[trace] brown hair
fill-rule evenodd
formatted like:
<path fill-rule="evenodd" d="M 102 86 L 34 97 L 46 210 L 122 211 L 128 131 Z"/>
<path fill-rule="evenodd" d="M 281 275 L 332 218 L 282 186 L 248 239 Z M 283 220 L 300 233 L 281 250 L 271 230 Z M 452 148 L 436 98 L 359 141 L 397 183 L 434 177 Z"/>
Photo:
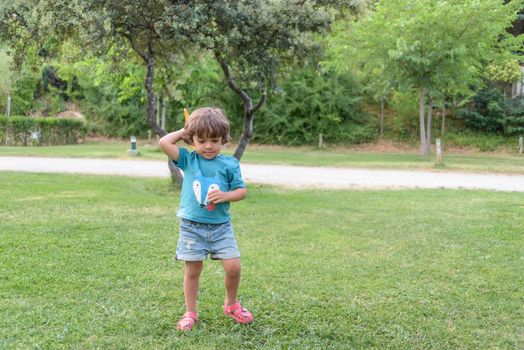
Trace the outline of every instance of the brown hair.
<path fill-rule="evenodd" d="M 228 142 L 230 138 L 230 127 L 228 119 L 227 119 L 223 110 L 218 108 L 206 108 L 197 109 L 191 113 L 185 126 L 187 137 L 186 142 L 192 144 L 194 135 L 202 137 L 217 138 L 222 136 L 222 145 Z"/>

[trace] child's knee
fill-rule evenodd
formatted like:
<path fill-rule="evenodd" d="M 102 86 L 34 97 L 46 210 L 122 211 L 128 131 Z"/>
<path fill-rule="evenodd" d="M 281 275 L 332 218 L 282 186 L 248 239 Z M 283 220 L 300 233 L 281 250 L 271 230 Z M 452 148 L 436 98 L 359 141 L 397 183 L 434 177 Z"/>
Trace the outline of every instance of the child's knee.
<path fill-rule="evenodd" d="M 190 278 L 198 278 L 200 275 L 202 271 L 203 267 L 203 263 L 201 262 L 186 262 L 185 266 L 185 270 L 184 272 L 185 276 L 189 277 Z"/>
<path fill-rule="evenodd" d="M 227 275 L 231 277 L 239 276 L 240 274 L 241 268 L 240 259 L 232 259 L 228 261 L 223 263 L 224 270 Z"/>
<path fill-rule="evenodd" d="M 227 279 L 230 280 L 239 280 L 240 278 L 241 272 L 240 274 L 240 269 L 236 269 L 238 270 L 225 270 L 225 274 Z"/>

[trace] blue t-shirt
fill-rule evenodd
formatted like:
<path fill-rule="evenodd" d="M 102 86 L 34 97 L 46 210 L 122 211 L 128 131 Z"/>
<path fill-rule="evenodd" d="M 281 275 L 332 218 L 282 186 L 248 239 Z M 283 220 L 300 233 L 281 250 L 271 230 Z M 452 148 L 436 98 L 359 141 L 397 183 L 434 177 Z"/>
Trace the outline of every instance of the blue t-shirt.
<path fill-rule="evenodd" d="M 182 185 L 180 207 L 176 216 L 197 222 L 204 223 L 218 224 L 230 221 L 229 202 L 221 203 L 214 205 L 209 203 L 207 199 L 207 193 L 213 189 L 219 189 L 224 192 L 246 187 L 241 175 L 239 163 L 237 159 L 231 156 L 218 155 L 212 159 L 208 160 L 196 153 L 195 151 L 191 152 L 184 148 L 179 148 L 179 160 L 172 162 L 184 172 L 184 179 Z"/>

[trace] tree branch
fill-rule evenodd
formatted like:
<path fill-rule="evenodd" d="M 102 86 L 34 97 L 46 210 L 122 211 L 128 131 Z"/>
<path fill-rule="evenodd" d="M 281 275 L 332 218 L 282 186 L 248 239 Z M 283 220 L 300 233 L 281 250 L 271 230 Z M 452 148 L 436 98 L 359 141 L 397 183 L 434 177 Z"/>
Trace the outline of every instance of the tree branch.
<path fill-rule="evenodd" d="M 133 50 L 147 63 L 148 61 L 146 54 L 140 50 L 139 50 L 134 41 L 134 39 L 131 33 L 123 33 L 123 36 L 127 38 Z"/>
<path fill-rule="evenodd" d="M 217 60 L 223 71 L 227 81 L 229 87 L 243 99 L 244 104 L 244 108 L 248 111 L 252 111 L 252 103 L 251 99 L 246 92 L 239 88 L 233 79 L 232 76 L 229 65 L 222 58 L 219 53 L 215 52 L 215 57 Z"/>
<path fill-rule="evenodd" d="M 257 112 L 266 101 L 267 97 L 267 89 L 268 88 L 264 87 L 264 90 L 260 99 L 257 104 L 253 107 L 251 113 L 253 114 Z"/>

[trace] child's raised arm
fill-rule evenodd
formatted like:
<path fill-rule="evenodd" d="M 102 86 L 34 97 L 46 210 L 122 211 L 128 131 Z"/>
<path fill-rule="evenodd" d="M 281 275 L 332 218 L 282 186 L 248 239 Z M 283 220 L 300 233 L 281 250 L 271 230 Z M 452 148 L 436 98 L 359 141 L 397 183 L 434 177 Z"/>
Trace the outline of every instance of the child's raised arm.
<path fill-rule="evenodd" d="M 159 146 L 164 153 L 169 156 L 172 160 L 177 161 L 179 157 L 179 149 L 176 143 L 181 140 L 183 140 L 186 136 L 186 132 L 185 128 L 176 131 L 168 134 L 162 137 L 159 141 Z"/>

